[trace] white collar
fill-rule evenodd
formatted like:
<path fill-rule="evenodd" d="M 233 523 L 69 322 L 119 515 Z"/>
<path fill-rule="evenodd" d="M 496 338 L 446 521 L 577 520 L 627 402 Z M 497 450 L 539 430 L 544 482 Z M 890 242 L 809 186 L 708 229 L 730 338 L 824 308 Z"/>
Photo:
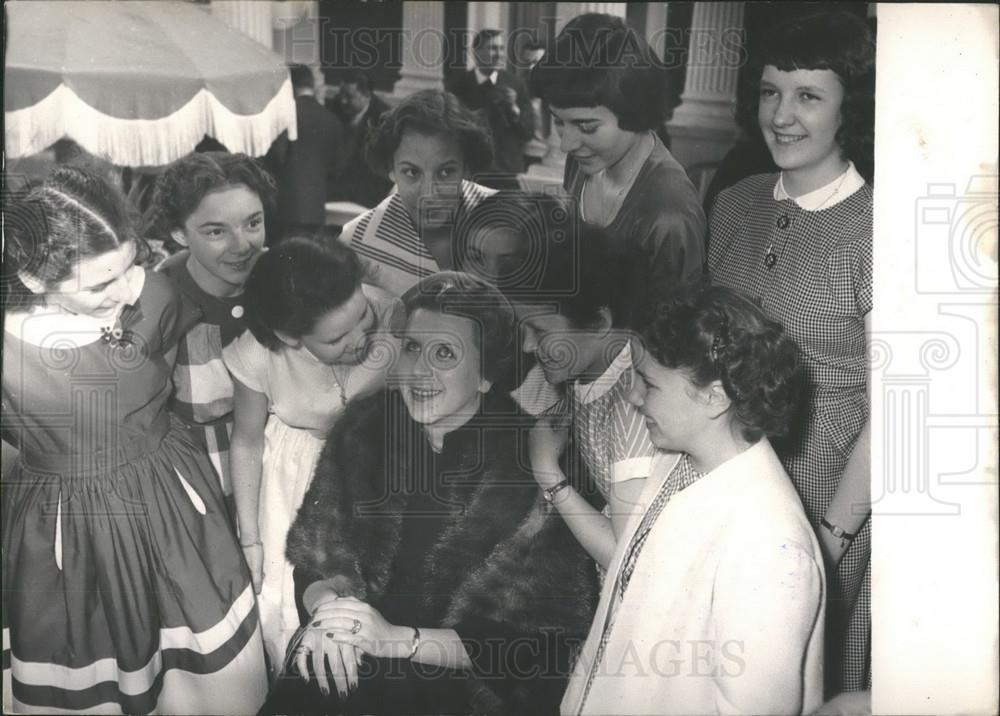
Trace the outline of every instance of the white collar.
<path fill-rule="evenodd" d="M 130 289 L 130 296 L 128 300 L 120 304 L 112 316 L 100 319 L 85 315 L 74 315 L 44 307 L 37 307 L 25 313 L 11 313 L 6 316 L 4 329 L 24 342 L 38 346 L 51 348 L 67 345 L 78 348 L 91 344 L 102 338 L 105 329 L 113 327 L 117 322 L 122 310 L 127 305 L 132 305 L 138 300 L 145 282 L 146 272 L 140 266 L 134 266 L 129 269 L 127 277 Z"/>
<path fill-rule="evenodd" d="M 807 211 L 815 211 L 832 207 L 846 199 L 864 186 L 865 181 L 855 168 L 853 162 L 849 162 L 847 170 L 826 185 L 798 197 L 791 197 L 783 185 L 783 172 L 775 185 L 773 195 L 775 200 L 793 199 L 800 208 Z"/>
<path fill-rule="evenodd" d="M 624 347 L 601 376 L 589 383 L 577 382 L 572 382 L 572 390 L 581 404 L 588 404 L 598 399 L 607 393 L 618 381 L 623 372 L 630 369 L 632 365 L 631 360 L 630 344 L 626 343 Z"/>
<path fill-rule="evenodd" d="M 492 82 L 495 86 L 497 82 L 498 76 L 498 71 L 495 70 L 489 75 L 484 74 L 477 66 L 474 70 L 477 82 L 480 85 L 484 83 L 488 80 Z"/>

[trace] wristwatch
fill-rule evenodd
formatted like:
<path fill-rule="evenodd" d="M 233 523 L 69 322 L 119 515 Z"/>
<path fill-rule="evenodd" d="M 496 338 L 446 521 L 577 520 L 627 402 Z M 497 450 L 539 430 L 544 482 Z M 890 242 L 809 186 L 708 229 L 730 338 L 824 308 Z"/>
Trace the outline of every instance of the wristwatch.
<path fill-rule="evenodd" d="M 570 483 L 568 479 L 564 479 L 552 487 L 543 490 L 543 497 L 548 503 L 552 503 L 557 493 L 568 487 Z"/>
<path fill-rule="evenodd" d="M 854 538 L 856 534 L 847 532 L 841 527 L 839 525 L 835 525 L 831 523 L 823 516 L 820 521 L 821 525 L 829 531 L 834 537 L 850 540 Z"/>

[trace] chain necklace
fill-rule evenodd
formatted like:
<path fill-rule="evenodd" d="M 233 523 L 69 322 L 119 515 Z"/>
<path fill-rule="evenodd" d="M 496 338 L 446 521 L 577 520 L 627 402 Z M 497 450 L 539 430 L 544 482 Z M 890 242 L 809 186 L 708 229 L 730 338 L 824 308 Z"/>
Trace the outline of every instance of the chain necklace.
<path fill-rule="evenodd" d="M 774 239 L 771 240 L 765 252 L 763 263 L 764 267 L 769 270 L 776 265 L 779 255 L 783 254 L 788 241 L 791 235 L 790 231 L 784 238 L 778 253 L 774 252 Z M 819 211 L 826 207 L 840 191 L 847 178 L 850 171 L 850 164 L 842 175 L 832 193 L 820 204 L 813 211 Z M 786 213 L 782 213 L 778 218 L 776 222 L 777 228 L 783 231 L 787 229 L 790 225 L 791 221 L 789 217 Z M 793 198 L 792 200 L 796 207 L 796 213 L 798 213 L 798 205 Z M 782 173 L 781 179 L 783 185 L 783 173 Z"/>

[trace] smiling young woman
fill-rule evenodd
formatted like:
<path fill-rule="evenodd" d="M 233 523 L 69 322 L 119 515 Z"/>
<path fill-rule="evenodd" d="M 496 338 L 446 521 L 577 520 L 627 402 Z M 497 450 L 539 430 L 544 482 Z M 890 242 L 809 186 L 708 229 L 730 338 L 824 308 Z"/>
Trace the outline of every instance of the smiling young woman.
<path fill-rule="evenodd" d="M 367 281 L 395 296 L 400 296 L 420 279 L 440 270 L 454 268 L 454 229 L 461 216 L 494 191 L 468 180 L 471 176 L 489 167 L 493 157 L 493 148 L 488 129 L 451 93 L 433 90 L 426 90 L 412 94 L 384 115 L 378 127 L 369 137 L 368 161 L 374 170 L 389 177 L 395 184 L 395 190 L 377 206 L 346 224 L 339 240 L 353 249 L 365 264 Z"/>
<path fill-rule="evenodd" d="M 257 593 L 265 646 L 274 671 L 281 667 L 286 643 L 298 625 L 291 569 L 285 558 L 285 537 L 312 477 L 327 428 L 342 414 L 350 398 L 378 386 L 383 382 L 390 344 L 375 340 L 378 328 L 387 326 L 398 303 L 373 287 L 363 286 L 359 261 L 350 249 L 335 243 L 326 245 L 293 236 L 261 256 L 248 278 L 244 295 L 248 331 L 224 348 L 221 358 L 232 375 L 235 388 L 231 457 L 233 487 L 240 539 Z"/>
<path fill-rule="evenodd" d="M 155 183 L 150 231 L 154 236 L 172 240 L 186 248 L 163 261 L 156 269 L 170 279 L 184 300 L 185 311 L 197 319 L 179 345 L 173 377 L 174 388 L 170 409 L 190 427 L 195 438 L 203 443 L 219 476 L 224 495 L 235 520 L 229 464 L 229 448 L 233 422 L 233 381 L 222 361 L 222 349 L 245 331 L 243 287 L 257 258 L 263 253 L 266 240 L 265 219 L 275 210 L 276 190 L 273 178 L 248 155 L 223 152 L 206 152 L 187 155 L 166 167 Z"/>
<path fill-rule="evenodd" d="M 780 173 L 752 176 L 720 194 L 711 216 L 709 268 L 713 282 L 742 290 L 761 303 L 770 317 L 782 323 L 801 349 L 810 384 L 807 411 L 795 435 L 775 446 L 799 493 L 824 550 L 830 575 L 826 669 L 830 693 L 865 689 L 870 680 L 870 547 L 868 437 L 868 319 L 872 306 L 872 246 L 873 192 L 849 159 L 870 154 L 874 117 L 874 41 L 865 23 L 854 15 L 824 12 L 776 28 L 768 48 L 754 61 L 759 82 L 757 116 L 762 134 Z"/>
<path fill-rule="evenodd" d="M 167 406 L 172 390 L 172 356 L 189 323 L 178 294 L 166 277 L 134 265 L 142 248 L 126 200 L 111 184 L 89 171 L 61 166 L 23 200 L 6 207 L 3 255 L 4 331 L 2 413 L 4 439 L 16 442 L 17 460 L 2 480 L 4 712 L 24 713 L 255 713 L 266 693 L 263 651 L 250 576 L 236 540 L 209 456 Z"/>
<path fill-rule="evenodd" d="M 532 71 L 531 80 L 536 92 L 547 101 L 567 159 L 563 185 L 576 201 L 577 213 L 584 222 L 606 230 L 613 239 L 634 244 L 646 253 L 653 280 L 668 286 L 698 279 L 702 273 L 706 223 L 697 193 L 683 169 L 655 134 L 667 116 L 668 88 L 659 58 L 640 34 L 613 15 L 585 14 L 571 20 L 559 34 L 551 50 Z"/>

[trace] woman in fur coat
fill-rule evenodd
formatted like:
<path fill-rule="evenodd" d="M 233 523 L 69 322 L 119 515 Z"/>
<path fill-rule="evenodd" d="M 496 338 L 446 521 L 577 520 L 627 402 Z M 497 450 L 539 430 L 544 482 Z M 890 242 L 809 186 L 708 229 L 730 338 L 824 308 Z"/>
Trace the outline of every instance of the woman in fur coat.
<path fill-rule="evenodd" d="M 287 556 L 294 566 L 304 625 L 301 642 L 289 650 L 290 672 L 273 693 L 268 709 L 279 713 L 556 713 L 574 654 L 592 619 L 596 591 L 594 567 L 557 514 L 551 514 L 532 477 L 525 452 L 531 422 L 503 390 L 492 388 L 510 368 L 515 355 L 515 321 L 509 305 L 494 287 L 467 274 L 442 272 L 421 281 L 403 297 L 407 311 L 395 388 L 353 401 L 328 437 L 313 480 L 288 539 Z M 326 662 L 338 694 L 330 693 Z"/>

